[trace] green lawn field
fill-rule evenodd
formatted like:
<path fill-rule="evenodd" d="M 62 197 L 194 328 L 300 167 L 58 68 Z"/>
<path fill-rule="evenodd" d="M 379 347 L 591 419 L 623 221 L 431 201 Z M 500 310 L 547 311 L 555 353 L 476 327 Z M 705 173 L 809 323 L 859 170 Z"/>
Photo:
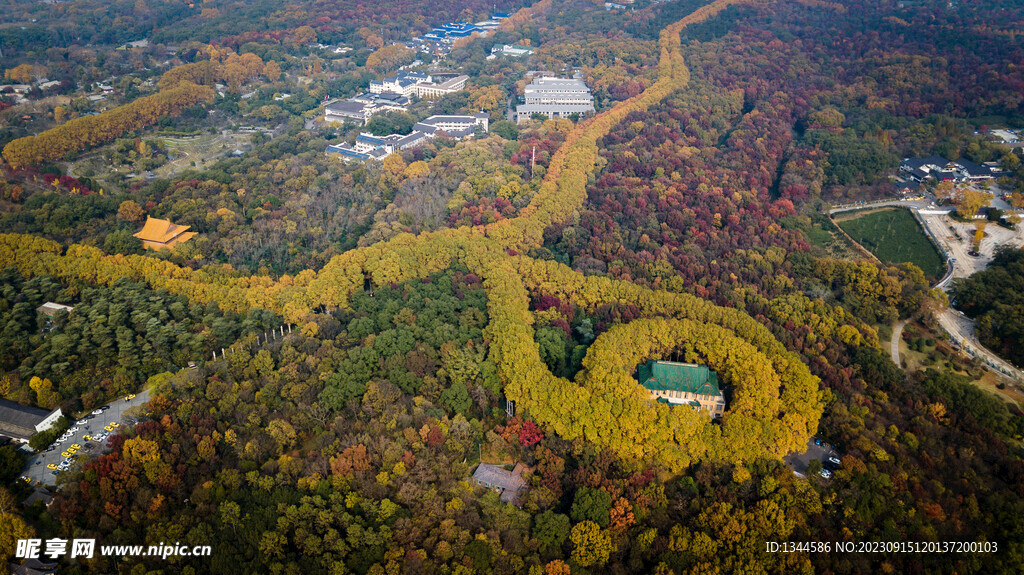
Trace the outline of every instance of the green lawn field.
<path fill-rule="evenodd" d="M 912 262 L 922 269 L 926 276 L 937 278 L 945 273 L 945 265 L 940 254 L 909 211 L 901 208 L 868 211 L 859 215 L 851 214 L 836 223 L 855 240 L 885 263 L 895 263 Z"/>

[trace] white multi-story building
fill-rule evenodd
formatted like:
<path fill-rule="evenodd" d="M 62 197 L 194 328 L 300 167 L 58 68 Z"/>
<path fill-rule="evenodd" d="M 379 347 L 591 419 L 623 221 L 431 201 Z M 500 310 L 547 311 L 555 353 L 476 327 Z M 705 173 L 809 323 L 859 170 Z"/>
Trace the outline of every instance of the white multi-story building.
<path fill-rule="evenodd" d="M 529 119 L 535 114 L 541 114 L 551 118 L 565 118 L 575 115 L 580 115 L 594 110 L 593 97 L 590 90 L 582 80 L 573 78 L 569 79 L 546 77 L 538 77 L 525 87 L 524 96 L 525 103 L 518 106 L 516 114 L 517 122 L 521 122 Z"/>
<path fill-rule="evenodd" d="M 394 76 L 378 81 L 371 81 L 370 86 L 371 93 L 393 92 L 408 97 L 416 96 L 422 98 L 436 98 L 459 91 L 465 88 L 469 76 L 461 75 L 451 78 L 440 83 L 435 82 L 432 76 L 418 72 L 400 71 Z"/>

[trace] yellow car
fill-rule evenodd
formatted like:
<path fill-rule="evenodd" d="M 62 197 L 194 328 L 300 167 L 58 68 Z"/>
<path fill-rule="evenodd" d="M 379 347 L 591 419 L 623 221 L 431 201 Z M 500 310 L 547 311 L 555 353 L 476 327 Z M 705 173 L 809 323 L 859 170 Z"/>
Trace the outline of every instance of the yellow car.
<path fill-rule="evenodd" d="M 115 428 L 119 427 L 119 424 L 115 422 L 111 422 L 109 425 L 110 427 Z"/>
<path fill-rule="evenodd" d="M 93 440 L 93 437 L 90 435 L 84 435 L 83 438 L 84 440 L 89 441 Z"/>
<path fill-rule="evenodd" d="M 105 426 L 103 429 L 108 432 L 112 432 L 113 430 L 114 429 L 110 426 Z"/>
<path fill-rule="evenodd" d="M 82 446 L 81 445 L 76 443 L 77 444 L 74 444 L 70 447 L 77 450 L 82 448 Z"/>
<path fill-rule="evenodd" d="M 67 450 L 67 452 L 71 454 L 74 454 L 79 450 L 73 447 L 69 447 Z"/>
<path fill-rule="evenodd" d="M 134 399 L 137 396 L 134 394 L 130 394 L 125 397 L 125 401 Z"/>
<path fill-rule="evenodd" d="M 53 470 L 55 470 L 57 469 L 57 465 L 51 463 L 51 464 L 46 465 L 47 469 Z"/>
<path fill-rule="evenodd" d="M 68 458 L 69 457 L 72 455 L 70 452 L 66 451 L 61 453 L 62 457 Z"/>

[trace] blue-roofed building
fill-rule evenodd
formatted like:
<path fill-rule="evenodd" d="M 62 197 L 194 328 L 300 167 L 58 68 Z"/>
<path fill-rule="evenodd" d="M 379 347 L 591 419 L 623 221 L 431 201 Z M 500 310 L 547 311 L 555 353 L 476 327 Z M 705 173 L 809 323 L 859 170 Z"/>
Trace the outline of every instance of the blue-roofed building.
<path fill-rule="evenodd" d="M 492 15 L 492 19 L 495 20 L 500 20 L 505 19 L 510 17 L 510 14 L 502 12 L 497 12 Z"/>

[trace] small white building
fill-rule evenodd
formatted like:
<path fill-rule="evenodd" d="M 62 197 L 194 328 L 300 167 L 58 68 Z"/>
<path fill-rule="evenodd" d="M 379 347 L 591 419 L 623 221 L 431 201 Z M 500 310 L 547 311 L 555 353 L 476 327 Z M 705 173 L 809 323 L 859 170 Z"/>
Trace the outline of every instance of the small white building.
<path fill-rule="evenodd" d="M 508 56 L 517 58 L 530 56 L 534 53 L 533 49 L 528 47 L 514 44 L 512 45 L 503 44 L 499 45 L 495 45 L 491 50 L 492 55 Z"/>

